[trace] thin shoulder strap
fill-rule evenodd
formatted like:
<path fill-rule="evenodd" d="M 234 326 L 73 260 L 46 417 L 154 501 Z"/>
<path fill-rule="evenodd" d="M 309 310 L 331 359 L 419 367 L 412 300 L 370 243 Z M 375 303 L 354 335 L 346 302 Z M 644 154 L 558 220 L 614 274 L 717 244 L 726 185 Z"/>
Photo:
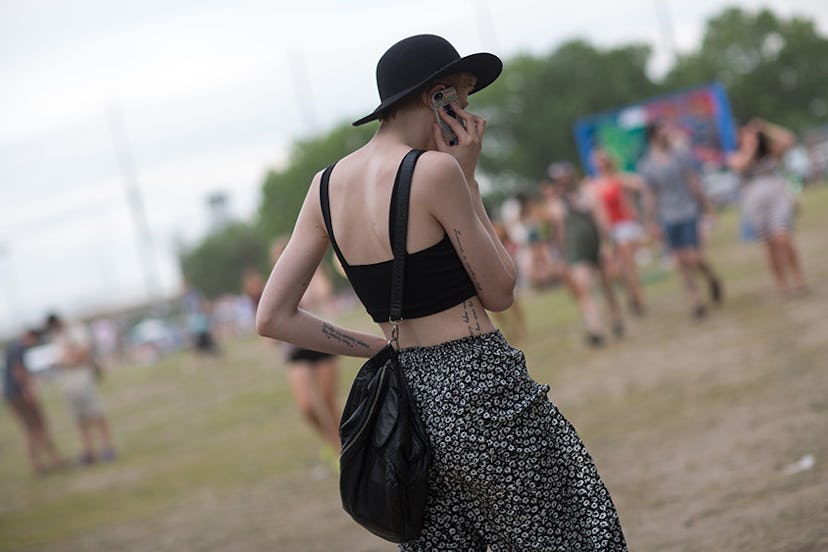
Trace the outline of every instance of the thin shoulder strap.
<path fill-rule="evenodd" d="M 330 241 L 339 260 L 343 266 L 348 266 L 336 241 L 334 236 L 330 213 L 329 194 L 329 182 L 332 171 L 336 162 L 325 169 L 322 176 L 320 184 L 320 202 L 324 221 Z"/>
<path fill-rule="evenodd" d="M 394 217 L 394 229 L 392 245 L 393 257 L 391 293 L 391 303 L 389 313 L 389 321 L 402 321 L 402 303 L 408 222 L 408 214 L 410 190 L 415 164 L 423 151 L 414 149 L 407 153 L 402 162 L 396 176 L 393 193 L 394 197 L 392 201 Z"/>

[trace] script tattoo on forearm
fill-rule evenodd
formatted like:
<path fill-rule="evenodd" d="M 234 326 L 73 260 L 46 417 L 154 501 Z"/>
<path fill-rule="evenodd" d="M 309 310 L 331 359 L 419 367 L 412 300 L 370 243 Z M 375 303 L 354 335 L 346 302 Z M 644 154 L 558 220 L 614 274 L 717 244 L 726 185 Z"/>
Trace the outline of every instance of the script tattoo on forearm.
<path fill-rule="evenodd" d="M 360 340 L 356 337 L 340 330 L 329 324 L 323 322 L 322 331 L 326 338 L 342 343 L 351 349 L 356 347 L 369 348 L 369 345 L 365 342 Z"/>
<path fill-rule="evenodd" d="M 469 261 L 461 241 L 462 232 L 455 228 L 453 230 L 459 250 L 460 257 L 470 276 L 474 285 L 478 292 L 482 292 L 482 286 L 476 274 Z"/>
<path fill-rule="evenodd" d="M 476 332 L 480 334 L 481 328 L 473 300 L 468 300 L 463 303 L 464 312 L 461 318 L 467 325 L 470 336 L 474 336 Z"/>

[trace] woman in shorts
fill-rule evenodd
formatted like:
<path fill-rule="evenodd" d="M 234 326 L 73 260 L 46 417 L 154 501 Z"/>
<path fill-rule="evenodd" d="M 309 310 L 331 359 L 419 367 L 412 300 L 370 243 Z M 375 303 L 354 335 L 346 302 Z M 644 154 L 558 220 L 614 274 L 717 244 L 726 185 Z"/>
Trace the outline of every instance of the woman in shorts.
<path fill-rule="evenodd" d="M 760 119 L 754 119 L 740 130 L 740 148 L 728 158 L 730 168 L 742 174 L 744 179 L 742 194 L 743 212 L 754 235 L 763 242 L 768 265 L 779 292 L 783 296 L 804 292 L 808 289 L 800 265 L 800 256 L 792 236 L 795 211 L 795 200 L 782 173 L 782 155 L 795 144 L 795 136 L 788 130 Z"/>
<path fill-rule="evenodd" d="M 637 206 L 630 194 L 645 194 L 649 193 L 642 179 L 634 174 L 619 172 L 610 156 L 605 150 L 597 149 L 593 154 L 593 162 L 598 174 L 590 180 L 589 185 L 593 193 L 600 201 L 610 226 L 610 233 L 614 247 L 614 264 L 621 276 L 628 298 L 630 308 L 635 315 L 642 315 L 645 310 L 645 301 L 636 260 L 636 253 L 644 237 Z"/>
<path fill-rule="evenodd" d="M 587 187 L 580 183 L 571 162 L 560 162 L 551 164 L 548 171 L 556 190 L 556 194 L 549 194 L 548 207 L 558 248 L 565 255 L 567 266 L 567 284 L 579 307 L 586 332 L 585 339 L 590 346 L 598 347 L 604 344 L 604 329 L 598 307 L 593 294 L 594 283 L 597 278 L 601 283 L 611 318 L 612 330 L 616 337 L 624 336 L 624 327 L 620 309 L 613 287 L 606 260 L 602 252 L 602 243 L 609 243 L 610 226 L 601 201 L 594 197 Z"/>
<path fill-rule="evenodd" d="M 288 364 L 287 379 L 297 407 L 304 418 L 334 452 L 324 451 L 323 456 L 335 458 L 340 449 L 339 428 L 341 410 L 338 399 L 338 358 L 332 354 L 298 346 L 284 342 L 285 357 Z M 329 308 L 332 294 L 330 280 L 320 266 L 310 279 L 300 302 L 301 308 L 317 312 L 323 311 Z M 271 248 L 271 260 L 273 264 L 277 262 L 287 244 L 287 238 L 277 238 Z"/>

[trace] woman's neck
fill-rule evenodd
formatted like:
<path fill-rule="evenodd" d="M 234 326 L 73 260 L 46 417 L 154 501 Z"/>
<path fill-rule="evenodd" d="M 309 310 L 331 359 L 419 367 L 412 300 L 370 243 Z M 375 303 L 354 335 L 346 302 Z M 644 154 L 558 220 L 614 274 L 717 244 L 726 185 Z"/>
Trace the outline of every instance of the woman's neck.
<path fill-rule="evenodd" d="M 418 111 L 400 111 L 394 118 L 383 122 L 372 140 L 376 143 L 401 143 L 414 148 L 426 150 L 436 149 L 432 128 L 430 121 L 426 121 L 423 113 Z"/>

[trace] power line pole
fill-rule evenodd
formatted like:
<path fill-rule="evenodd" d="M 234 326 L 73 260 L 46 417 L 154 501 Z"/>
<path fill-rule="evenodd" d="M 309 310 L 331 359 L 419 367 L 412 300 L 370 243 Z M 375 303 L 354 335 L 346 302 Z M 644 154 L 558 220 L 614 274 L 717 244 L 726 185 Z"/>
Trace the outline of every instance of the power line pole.
<path fill-rule="evenodd" d="M 114 100 L 108 111 L 108 121 L 114 149 L 124 181 L 127 199 L 136 232 L 138 251 L 143 271 L 148 300 L 153 305 L 160 297 L 161 285 L 157 262 L 155 255 L 154 246 L 141 191 L 138 183 L 136 166 L 131 151 L 128 139 L 127 130 L 120 104 Z"/>
<path fill-rule="evenodd" d="M 299 110 L 303 116 L 310 130 L 315 132 L 318 128 L 318 121 L 310 81 L 307 70 L 307 66 L 301 49 L 297 47 L 290 55 L 290 61 L 293 74 L 293 82 Z"/>
<path fill-rule="evenodd" d="M 496 32 L 493 19 L 489 5 L 488 0 L 473 0 L 473 9 L 477 17 L 478 29 L 483 46 L 481 47 L 497 51 L 498 49 Z"/>
<path fill-rule="evenodd" d="M 11 251 L 9 245 L 5 242 L 0 241 L 0 259 L 4 260 L 6 269 L 3 278 L 5 281 L 5 293 L 7 297 L 8 310 L 8 314 L 14 326 L 22 325 L 24 320 L 23 315 L 24 310 L 22 305 L 20 296 L 17 289 L 14 270 L 12 264 Z M 0 270 L 0 274 L 5 271 Z"/>
<path fill-rule="evenodd" d="M 662 34 L 663 40 L 671 56 L 671 63 L 675 64 L 678 59 L 678 51 L 676 38 L 672 18 L 669 0 L 654 0 L 655 12 Z"/>

